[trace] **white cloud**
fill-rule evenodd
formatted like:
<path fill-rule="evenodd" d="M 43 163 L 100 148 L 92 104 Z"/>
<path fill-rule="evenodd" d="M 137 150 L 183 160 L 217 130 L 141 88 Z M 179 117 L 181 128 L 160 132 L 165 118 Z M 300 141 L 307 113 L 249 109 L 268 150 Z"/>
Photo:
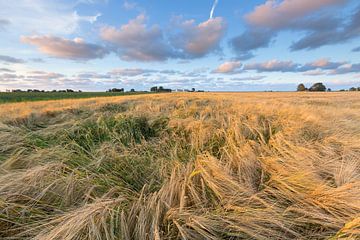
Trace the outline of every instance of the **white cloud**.
<path fill-rule="evenodd" d="M 15 31 L 19 31 L 25 34 L 31 33 L 44 34 L 70 34 L 75 32 L 78 28 L 81 22 L 85 22 L 94 23 L 100 15 L 98 12 L 91 16 L 81 16 L 74 10 L 75 4 L 66 4 L 61 1 L 39 0 L 20 0 L 12 1 L 2 0 L 0 3 L 0 16 L 5 19 L 11 22 L 11 29 Z"/>
<path fill-rule="evenodd" d="M 115 76 L 126 76 L 130 77 L 142 75 L 148 73 L 156 72 L 153 70 L 137 68 L 117 68 L 119 69 L 115 69 L 108 73 L 109 74 Z"/>

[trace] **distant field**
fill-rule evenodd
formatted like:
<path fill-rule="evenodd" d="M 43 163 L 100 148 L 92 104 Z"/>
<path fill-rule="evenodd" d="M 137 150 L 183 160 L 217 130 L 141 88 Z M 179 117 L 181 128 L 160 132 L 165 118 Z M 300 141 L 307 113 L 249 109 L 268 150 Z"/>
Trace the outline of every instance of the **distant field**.
<path fill-rule="evenodd" d="M 173 240 L 307 239 L 360 239 L 360 100 L 359 93 L 182 93 L 122 96 L 35 102 L 5 103 L 0 106 L 0 239 L 77 240 L 83 239 L 96 240 Z"/>
<path fill-rule="evenodd" d="M 54 100 L 65 99 L 78 99 L 83 98 L 102 97 L 121 96 L 141 94 L 145 94 L 147 92 L 137 92 L 133 93 L 129 92 L 122 93 L 102 92 L 80 92 L 67 93 L 57 92 L 56 93 L 50 92 L 38 92 L 40 93 L 32 92 L 28 92 L 10 93 L 0 92 L 0 104 L 3 103 L 19 102 L 32 101 Z"/>

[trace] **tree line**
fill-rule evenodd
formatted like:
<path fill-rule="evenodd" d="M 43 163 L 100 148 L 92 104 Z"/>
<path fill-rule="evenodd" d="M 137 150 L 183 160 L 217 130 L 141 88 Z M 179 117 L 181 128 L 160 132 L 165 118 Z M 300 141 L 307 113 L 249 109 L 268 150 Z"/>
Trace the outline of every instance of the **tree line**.
<path fill-rule="evenodd" d="M 297 90 L 299 92 L 309 91 L 310 92 L 323 92 L 327 91 L 330 92 L 332 91 L 331 88 L 327 88 L 324 84 L 319 82 L 314 84 L 309 88 L 305 88 L 307 87 L 302 83 L 298 85 Z M 360 87 L 352 87 L 347 91 L 360 91 Z M 346 91 L 348 90 L 342 89 L 338 91 Z"/>

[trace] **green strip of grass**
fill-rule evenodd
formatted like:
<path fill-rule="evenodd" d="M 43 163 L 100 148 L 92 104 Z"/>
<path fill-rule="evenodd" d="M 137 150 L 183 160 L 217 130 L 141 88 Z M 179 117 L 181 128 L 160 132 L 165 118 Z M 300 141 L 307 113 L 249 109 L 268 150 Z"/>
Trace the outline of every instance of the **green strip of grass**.
<path fill-rule="evenodd" d="M 36 101 L 50 100 L 73 99 L 87 98 L 98 97 L 105 97 L 120 96 L 131 95 L 146 94 L 150 94 L 150 92 L 128 92 L 122 93 L 100 92 L 45 92 L 22 92 L 8 93 L 0 92 L 0 104 L 5 103 L 19 102 Z"/>

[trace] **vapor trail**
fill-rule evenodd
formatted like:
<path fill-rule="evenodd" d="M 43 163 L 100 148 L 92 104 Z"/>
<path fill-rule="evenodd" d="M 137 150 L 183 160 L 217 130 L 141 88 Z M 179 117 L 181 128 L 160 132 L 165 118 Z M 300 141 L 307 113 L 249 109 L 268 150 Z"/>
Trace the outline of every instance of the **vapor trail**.
<path fill-rule="evenodd" d="M 215 0 L 210 13 L 210 19 L 214 18 L 213 17 L 214 12 L 216 7 L 218 3 L 218 0 Z"/>

